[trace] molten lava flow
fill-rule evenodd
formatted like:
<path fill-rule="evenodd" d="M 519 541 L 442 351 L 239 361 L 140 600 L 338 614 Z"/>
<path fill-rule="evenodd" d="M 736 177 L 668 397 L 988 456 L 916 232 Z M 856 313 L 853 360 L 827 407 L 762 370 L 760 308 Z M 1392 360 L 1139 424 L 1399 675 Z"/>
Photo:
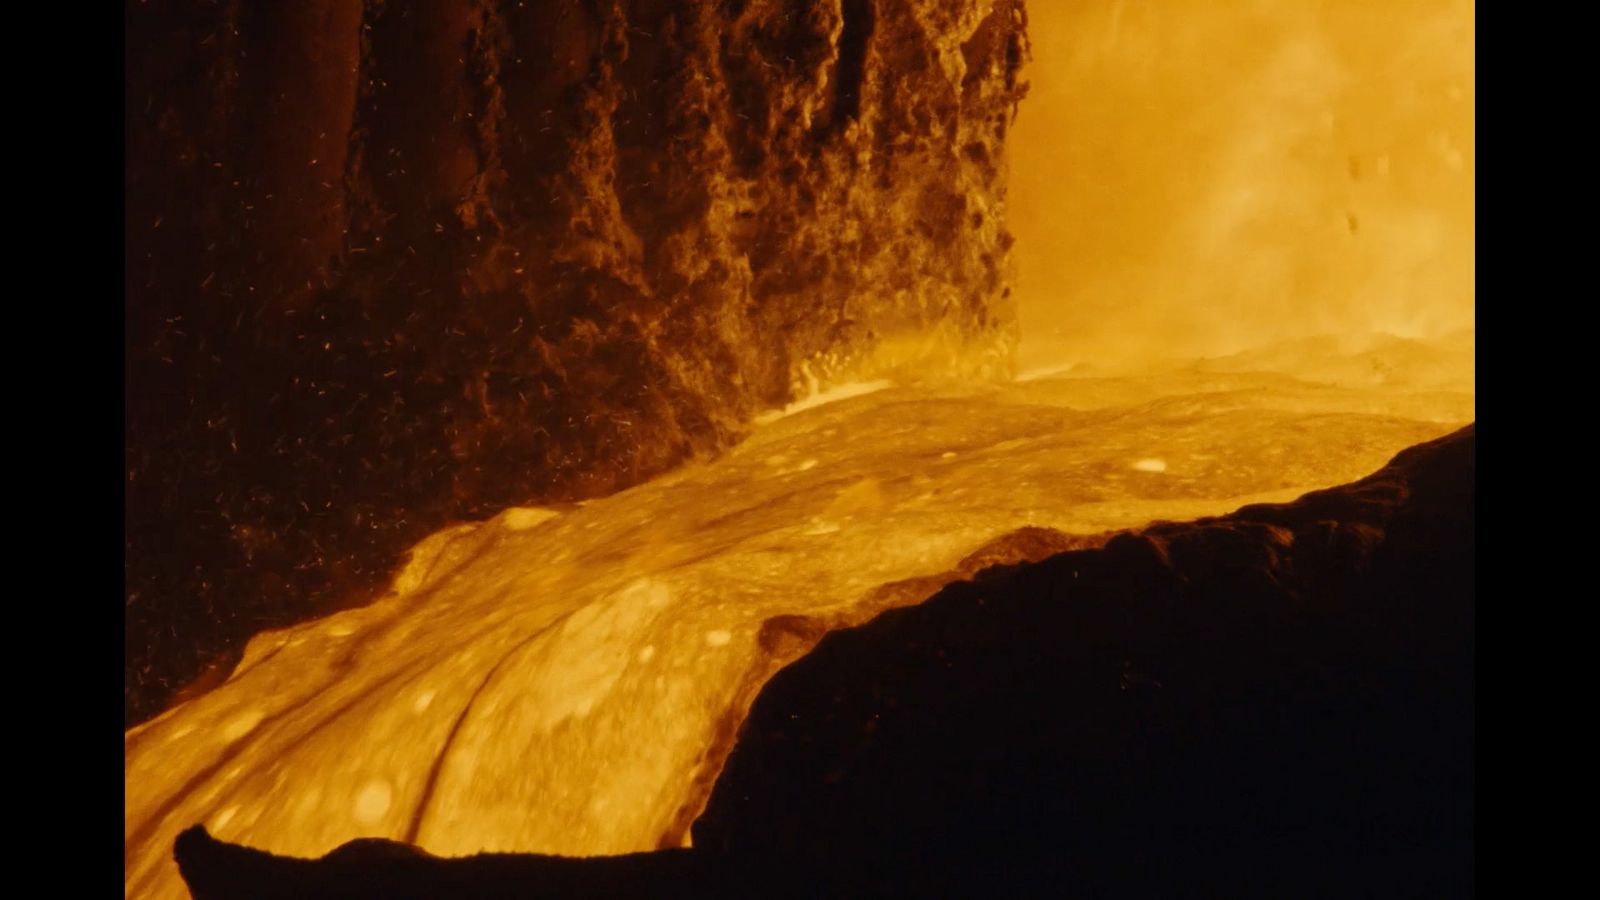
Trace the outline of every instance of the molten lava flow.
<path fill-rule="evenodd" d="M 1447 433 L 1474 418 L 1470 337 L 1451 346 L 1396 340 L 1302 342 L 1237 356 L 1122 373 L 1034 373 L 1010 385 L 954 391 L 889 388 L 812 406 L 770 422 L 732 452 L 614 496 L 566 510 L 512 509 L 485 523 L 456 526 L 423 541 L 380 603 L 255 638 L 234 676 L 219 688 L 129 732 L 126 738 L 126 888 L 131 897 L 182 897 L 170 850 L 177 832 L 200 821 L 221 839 L 311 857 L 361 835 L 407 840 L 441 855 L 513 850 L 590 856 L 683 843 L 757 686 L 829 627 L 927 596 L 973 550 L 1026 525 L 1086 535 L 1163 519 L 1213 514 L 1361 477 L 1409 445 Z M 1301 378 L 1273 369 L 1289 359 Z"/>

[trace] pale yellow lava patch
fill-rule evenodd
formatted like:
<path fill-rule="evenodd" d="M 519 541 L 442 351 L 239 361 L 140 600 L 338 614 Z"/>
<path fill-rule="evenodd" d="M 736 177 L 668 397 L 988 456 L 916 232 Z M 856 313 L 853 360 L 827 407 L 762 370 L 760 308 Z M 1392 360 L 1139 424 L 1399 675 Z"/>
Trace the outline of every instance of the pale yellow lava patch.
<path fill-rule="evenodd" d="M 502 522 L 507 529 L 514 531 L 528 530 L 557 517 L 559 513 L 554 510 L 542 508 L 512 508 L 502 513 Z"/>
<path fill-rule="evenodd" d="M 374 779 L 363 786 L 356 798 L 353 811 L 356 821 L 364 825 L 373 825 L 379 823 L 388 812 L 392 804 L 392 788 L 388 782 L 380 779 Z"/>
<path fill-rule="evenodd" d="M 422 714 L 428 709 L 436 695 L 434 690 L 430 689 L 419 694 L 413 703 L 412 710 L 417 714 Z"/>
<path fill-rule="evenodd" d="M 302 818 L 313 814 L 322 801 L 322 790 L 314 784 L 301 795 L 296 806 L 299 814 Z"/>
<path fill-rule="evenodd" d="M 1137 461 L 1132 464 L 1132 468 L 1138 471 L 1154 473 L 1164 473 L 1167 469 L 1167 464 L 1164 460 L 1157 458 L 1145 458 Z"/>
<path fill-rule="evenodd" d="M 727 630 L 719 629 L 707 633 L 705 637 L 705 642 L 708 646 L 715 647 L 719 647 L 726 646 L 731 640 L 731 633 Z"/>
<path fill-rule="evenodd" d="M 222 730 L 222 737 L 229 742 L 240 739 L 255 729 L 263 719 L 263 712 L 259 709 L 249 709 L 234 716 L 225 723 Z"/>

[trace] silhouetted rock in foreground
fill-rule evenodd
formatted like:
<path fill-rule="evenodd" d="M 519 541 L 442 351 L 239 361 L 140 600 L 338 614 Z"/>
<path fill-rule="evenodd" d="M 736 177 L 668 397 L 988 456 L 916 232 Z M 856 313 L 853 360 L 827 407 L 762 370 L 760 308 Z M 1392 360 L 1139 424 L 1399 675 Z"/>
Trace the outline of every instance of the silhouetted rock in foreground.
<path fill-rule="evenodd" d="M 176 843 L 176 859 L 194 898 L 242 900 L 341 898 L 411 898 L 703 896 L 698 886 L 708 883 L 705 862 L 690 850 L 674 850 L 595 859 L 503 854 L 487 854 L 466 858 L 439 859 L 401 843 L 372 839 L 353 841 L 316 860 L 293 859 L 214 840 L 200 825 L 181 834 Z"/>
<path fill-rule="evenodd" d="M 382 841 L 349 845 L 318 861 L 292 860 L 215 842 L 197 828 L 178 839 L 178 862 L 196 897 L 451 896 L 1093 895 L 1470 896 L 1473 886 L 1474 433 L 1472 427 L 1412 449 L 1366 480 L 1282 505 L 1247 507 L 1230 516 L 1155 527 L 1030 565 L 990 570 L 923 603 L 831 635 L 765 686 L 693 835 L 695 849 L 591 860 L 512 855 L 443 861 Z"/>

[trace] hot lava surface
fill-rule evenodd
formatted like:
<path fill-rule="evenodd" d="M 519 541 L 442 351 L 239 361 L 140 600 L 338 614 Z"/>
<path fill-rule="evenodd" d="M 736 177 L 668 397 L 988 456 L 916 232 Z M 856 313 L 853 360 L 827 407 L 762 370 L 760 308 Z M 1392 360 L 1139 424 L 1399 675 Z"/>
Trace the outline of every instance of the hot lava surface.
<path fill-rule="evenodd" d="M 1211 360 L 1145 366 L 1141 370 L 1032 372 L 1007 385 L 959 388 L 882 386 L 773 416 L 736 449 L 614 496 L 566 509 L 517 509 L 439 532 L 417 546 L 386 597 L 366 607 L 256 637 L 226 684 L 126 733 L 125 884 L 130 897 L 184 897 L 171 851 L 177 834 L 198 822 L 220 839 L 286 855 L 319 856 L 356 837 L 394 838 L 443 856 L 502 850 L 588 856 L 684 845 L 732 746 L 732 739 L 762 684 L 834 628 L 860 623 L 889 607 L 917 603 L 984 564 L 1036 559 L 1154 521 L 1213 515 L 1362 478 L 1405 448 L 1449 433 L 1474 419 L 1471 335 L 1447 343 L 1307 341 Z"/>

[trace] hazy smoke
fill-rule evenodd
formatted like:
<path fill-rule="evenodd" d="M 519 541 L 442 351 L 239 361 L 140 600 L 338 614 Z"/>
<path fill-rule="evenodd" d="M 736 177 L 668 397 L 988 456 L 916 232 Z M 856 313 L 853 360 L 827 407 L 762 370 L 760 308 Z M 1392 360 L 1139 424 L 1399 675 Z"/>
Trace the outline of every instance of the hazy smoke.
<path fill-rule="evenodd" d="M 1473 326 L 1474 10 L 1470 0 L 1251 2 L 1240 0 L 1035 0 L 1029 5 L 1035 62 L 1012 146 L 1011 214 L 1017 245 L 1025 361 L 1138 358 L 1154 354 L 1228 352 L 1268 340 L 1313 334 L 1381 331 L 1426 338 Z"/>

